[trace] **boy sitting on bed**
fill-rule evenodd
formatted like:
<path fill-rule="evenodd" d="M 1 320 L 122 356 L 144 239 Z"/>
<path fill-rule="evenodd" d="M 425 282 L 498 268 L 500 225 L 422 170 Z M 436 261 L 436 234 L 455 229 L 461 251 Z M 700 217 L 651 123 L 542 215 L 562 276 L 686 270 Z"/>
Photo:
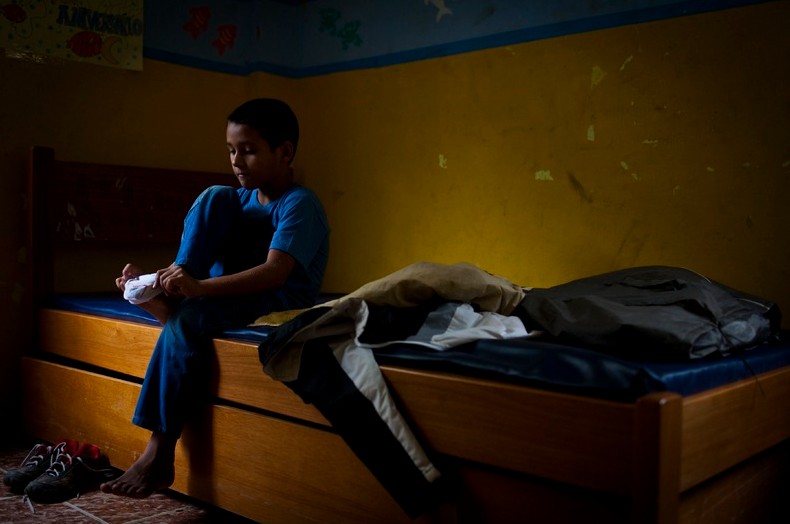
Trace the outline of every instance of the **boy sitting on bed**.
<path fill-rule="evenodd" d="M 153 314 L 164 326 L 154 349 L 132 422 L 153 432 L 143 454 L 122 476 L 101 486 L 102 491 L 141 499 L 174 483 L 174 451 L 190 405 L 194 404 L 195 395 L 207 386 L 212 336 L 228 329 L 246 326 L 267 312 L 311 307 L 318 293 L 328 259 L 329 228 L 322 204 L 311 191 L 295 183 L 291 166 L 297 146 L 299 133 L 297 119 L 286 103 L 272 99 L 254 99 L 235 109 L 227 119 L 226 137 L 232 168 L 242 188 L 212 186 L 199 196 L 184 220 L 184 233 L 173 265 L 144 276 L 138 267 L 128 264 L 116 282 L 127 299 Z"/>

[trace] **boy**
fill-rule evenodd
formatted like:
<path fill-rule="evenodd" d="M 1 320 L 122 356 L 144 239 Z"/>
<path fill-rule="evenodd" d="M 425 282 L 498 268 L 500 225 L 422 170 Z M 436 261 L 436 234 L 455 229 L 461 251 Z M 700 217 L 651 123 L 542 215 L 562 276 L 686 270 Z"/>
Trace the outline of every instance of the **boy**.
<path fill-rule="evenodd" d="M 116 282 L 127 298 L 153 314 L 164 326 L 153 352 L 132 422 L 153 432 L 142 455 L 122 476 L 101 486 L 102 491 L 135 498 L 147 497 L 154 491 L 168 487 L 173 483 L 175 447 L 182 430 L 190 398 L 206 382 L 211 346 L 211 337 L 226 329 L 245 326 L 267 312 L 311 307 L 320 288 L 328 258 L 329 228 L 321 203 L 311 191 L 295 183 L 291 166 L 297 148 L 299 132 L 297 119 L 286 103 L 272 99 L 254 99 L 241 105 L 227 117 L 226 139 L 232 168 L 241 185 L 240 189 L 218 186 L 208 188 L 196 201 L 187 215 L 179 250 L 173 265 L 144 276 L 138 267 L 128 264 Z"/>

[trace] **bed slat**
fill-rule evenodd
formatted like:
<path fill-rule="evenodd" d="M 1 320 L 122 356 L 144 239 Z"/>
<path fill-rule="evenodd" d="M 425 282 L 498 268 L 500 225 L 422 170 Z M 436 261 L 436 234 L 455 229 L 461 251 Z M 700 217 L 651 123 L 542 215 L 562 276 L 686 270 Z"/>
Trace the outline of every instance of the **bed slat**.
<path fill-rule="evenodd" d="M 40 316 L 39 349 L 44 352 L 102 368 L 140 379 L 144 377 L 150 356 L 160 331 L 159 327 L 71 312 L 48 309 L 41 309 Z M 210 388 L 213 395 L 227 401 L 246 405 L 321 424 L 328 425 L 327 421 L 313 406 L 305 404 L 285 386 L 264 374 L 257 357 L 257 348 L 254 344 L 223 340 L 214 340 L 214 352 L 213 379 Z"/>
<path fill-rule="evenodd" d="M 618 494 L 630 494 L 631 440 L 634 412 L 633 405 L 576 397 L 489 381 L 433 372 L 426 372 L 383 366 L 382 370 L 402 406 L 405 416 L 421 429 L 430 448 L 455 456 L 504 468 Z"/>

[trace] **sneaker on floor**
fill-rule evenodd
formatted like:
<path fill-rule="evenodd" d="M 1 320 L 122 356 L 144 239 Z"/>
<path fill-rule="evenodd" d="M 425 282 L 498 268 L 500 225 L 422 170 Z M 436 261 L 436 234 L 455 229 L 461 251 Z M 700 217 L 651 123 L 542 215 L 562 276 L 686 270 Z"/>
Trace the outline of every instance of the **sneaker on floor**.
<path fill-rule="evenodd" d="M 12 493 L 21 494 L 29 483 L 37 478 L 49 468 L 52 454 L 53 446 L 45 444 L 35 444 L 18 468 L 9 469 L 3 477 L 3 483 L 9 487 Z"/>
<path fill-rule="evenodd" d="M 74 446 L 66 446 L 54 449 L 50 467 L 40 476 L 28 484 L 24 491 L 25 495 L 33 502 L 42 503 L 59 503 L 79 496 L 84 493 L 98 489 L 99 485 L 118 476 L 119 472 L 111 466 L 108 458 L 100 452 L 99 448 L 91 444 L 84 444 L 77 449 L 76 442 Z"/>
<path fill-rule="evenodd" d="M 161 287 L 153 288 L 157 274 L 153 273 L 140 276 L 134 279 L 129 280 L 125 283 L 124 290 L 124 298 L 132 304 L 141 304 L 146 302 L 158 295 L 163 291 Z"/>

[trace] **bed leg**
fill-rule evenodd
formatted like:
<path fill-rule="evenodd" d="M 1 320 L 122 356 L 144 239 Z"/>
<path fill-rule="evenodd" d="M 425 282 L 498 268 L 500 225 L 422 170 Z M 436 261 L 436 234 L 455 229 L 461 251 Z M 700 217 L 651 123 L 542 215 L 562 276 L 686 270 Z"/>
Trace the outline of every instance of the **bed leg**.
<path fill-rule="evenodd" d="M 632 479 L 632 522 L 637 523 L 666 524 L 677 524 L 679 517 L 682 404 L 682 397 L 673 393 L 654 393 L 641 398 L 636 402 Z"/>

